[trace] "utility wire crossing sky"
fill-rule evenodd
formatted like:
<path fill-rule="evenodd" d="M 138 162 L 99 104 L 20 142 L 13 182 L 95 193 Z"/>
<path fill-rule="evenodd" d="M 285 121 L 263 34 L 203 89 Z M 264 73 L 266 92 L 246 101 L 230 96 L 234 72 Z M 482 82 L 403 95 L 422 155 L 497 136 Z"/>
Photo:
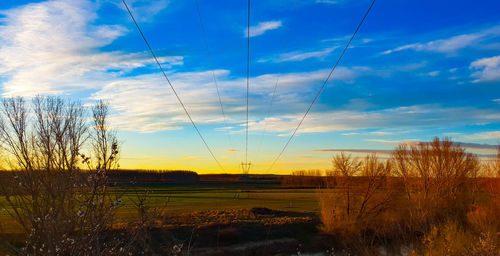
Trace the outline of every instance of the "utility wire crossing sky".
<path fill-rule="evenodd" d="M 471 2 L 467 1 L 380 1 L 375 4 L 336 69 L 332 80 L 322 86 L 371 1 L 340 0 L 336 1 L 250 1 L 214 1 L 151 1 L 127 0 L 128 4 L 156 56 L 158 63 L 151 56 L 121 0 L 97 1 L 18 1 L 9 0 L 0 2 L 0 82 L 3 97 L 23 96 L 28 98 L 38 94 L 77 98 L 89 103 L 102 99 L 109 102 L 112 110 L 111 121 L 122 141 L 123 149 L 120 165 L 124 168 L 185 169 L 208 172 L 241 172 L 240 164 L 243 160 L 252 162 L 252 173 L 287 173 L 295 169 L 330 168 L 332 155 L 343 149 L 359 155 L 376 151 L 384 158 L 396 144 L 431 140 L 434 136 L 449 137 L 486 159 L 494 153 L 494 145 L 500 142 L 500 18 L 496 12 L 500 7 L 498 1 Z M 293 140 L 273 167 L 275 158 L 292 135 Z M 164 83 L 168 76 L 185 108 L 179 102 L 171 88 Z M 214 160 L 195 130 L 202 136 L 221 166 Z M 315 96 L 320 94 L 310 113 L 304 115 Z M 248 144 L 246 140 L 247 88 L 248 92 Z M 304 116 L 303 124 L 293 133 Z M 157 68 L 163 67 L 165 78 Z"/>

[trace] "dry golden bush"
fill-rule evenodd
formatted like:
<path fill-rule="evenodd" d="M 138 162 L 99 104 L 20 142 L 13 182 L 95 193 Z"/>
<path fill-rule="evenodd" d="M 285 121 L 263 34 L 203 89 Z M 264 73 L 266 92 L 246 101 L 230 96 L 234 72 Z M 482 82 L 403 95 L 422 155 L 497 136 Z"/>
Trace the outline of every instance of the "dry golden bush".
<path fill-rule="evenodd" d="M 333 174 L 335 174 L 336 187 L 326 189 L 319 192 L 319 199 L 321 210 L 321 219 L 323 224 L 322 228 L 324 232 L 346 235 L 357 235 L 370 230 L 374 220 L 383 213 L 388 208 L 391 197 L 391 190 L 387 184 L 391 174 L 392 165 L 390 161 L 382 161 L 375 155 L 368 156 L 361 161 L 353 158 L 349 155 L 342 153 L 333 158 Z"/>
<path fill-rule="evenodd" d="M 494 178 L 478 178 L 481 165 L 477 157 L 467 152 L 459 145 L 447 140 L 434 139 L 433 141 L 399 145 L 394 151 L 390 160 L 382 161 L 372 155 L 360 160 L 345 154 L 336 155 L 333 159 L 333 171 L 329 172 L 332 177 L 334 186 L 319 192 L 322 227 L 325 232 L 335 234 L 340 243 L 361 255 L 371 255 L 371 248 L 382 245 L 388 248 L 400 245 L 410 246 L 413 255 L 500 255 L 500 181 Z M 487 163 L 486 168 L 495 169 L 500 162 L 500 153 L 498 160 Z"/>
<path fill-rule="evenodd" d="M 500 178 L 500 146 L 498 146 L 497 149 L 497 156 L 496 158 L 491 160 L 484 163 L 482 167 L 483 167 L 483 175 L 486 177 L 495 177 Z"/>
<path fill-rule="evenodd" d="M 402 144 L 393 153 L 396 173 L 403 181 L 406 198 L 408 202 L 408 208 L 411 221 L 427 227 L 437 221 L 452 218 L 464 220 L 466 214 L 472 205 L 477 191 L 476 180 L 480 165 L 477 158 L 458 145 L 446 139 L 441 141 L 437 138 L 430 143 L 422 142 L 410 146 Z"/>
<path fill-rule="evenodd" d="M 432 227 L 428 233 L 424 236 L 422 249 L 419 255 L 427 256 L 450 255 L 458 256 L 463 255 L 463 256 L 470 255 L 472 248 L 472 242 L 474 239 L 473 235 L 462 228 L 461 225 L 454 222 L 449 222 Z"/>

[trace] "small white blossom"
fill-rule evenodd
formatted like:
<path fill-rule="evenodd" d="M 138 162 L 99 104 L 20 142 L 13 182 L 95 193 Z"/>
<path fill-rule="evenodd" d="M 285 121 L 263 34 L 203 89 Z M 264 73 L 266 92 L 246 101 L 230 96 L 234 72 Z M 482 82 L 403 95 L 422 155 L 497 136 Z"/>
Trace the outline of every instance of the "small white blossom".
<path fill-rule="evenodd" d="M 79 217 L 83 217 L 85 213 L 84 211 L 80 209 L 79 211 L 78 209 L 77 216 Z"/>

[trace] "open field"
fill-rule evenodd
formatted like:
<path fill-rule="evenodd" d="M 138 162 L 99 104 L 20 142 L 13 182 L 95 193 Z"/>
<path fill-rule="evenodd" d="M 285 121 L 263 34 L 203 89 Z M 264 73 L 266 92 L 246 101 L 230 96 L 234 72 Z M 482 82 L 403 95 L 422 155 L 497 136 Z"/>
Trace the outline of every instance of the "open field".
<path fill-rule="evenodd" d="M 144 203 L 149 207 L 161 210 L 169 217 L 165 222 L 171 235 L 175 237 L 174 241 L 184 241 L 192 239 L 194 245 L 193 249 L 200 247 L 215 248 L 248 242 L 257 243 L 249 246 L 255 246 L 257 251 L 262 249 L 272 251 L 275 242 L 280 245 L 278 250 L 282 250 L 283 246 L 294 251 L 298 243 L 305 243 L 317 233 L 319 207 L 318 202 L 318 189 L 312 188 L 283 188 L 280 183 L 246 183 L 224 182 L 219 180 L 194 184 L 155 184 L 114 187 L 110 189 L 112 194 L 120 196 L 123 201 L 117 212 L 115 229 L 119 229 L 124 225 L 137 221 L 137 208 L 135 204 L 138 196 L 143 195 L 148 191 L 147 201 Z M 14 242 L 21 238 L 20 228 L 3 209 L 0 215 L 0 222 L 4 238 Z M 192 238 L 192 228 L 196 228 L 196 236 Z M 235 249 L 231 247 L 221 249 L 231 252 Z M 0 249 L 0 253 L 7 253 L 6 248 Z M 6 198 L 0 197 L 0 202 L 4 203 Z"/>
<path fill-rule="evenodd" d="M 117 213 L 118 221 L 130 221 L 136 219 L 137 211 L 133 201 L 138 195 L 148 190 L 150 190 L 146 204 L 150 207 L 160 208 L 169 214 L 176 214 L 200 211 L 231 209 L 250 209 L 256 207 L 263 207 L 275 210 L 286 211 L 318 213 L 319 209 L 317 197 L 317 189 L 304 189 L 284 188 L 274 185 L 254 185 L 237 189 L 234 184 L 229 183 L 225 184 L 221 183 L 216 186 L 210 185 L 169 185 L 144 187 L 114 188 L 111 193 L 122 195 L 123 205 L 119 209 Z M 4 232 L 15 233 L 16 229 L 9 215 L 3 209 L 0 216 Z M 0 200 L 5 200 L 1 196 Z"/>
<path fill-rule="evenodd" d="M 120 232 L 129 228 L 131 224 L 138 221 L 138 213 L 137 202 L 138 198 L 147 194 L 145 205 L 151 209 L 162 211 L 163 217 L 151 226 L 151 236 L 156 238 L 153 242 L 157 246 L 175 246 L 175 244 L 189 244 L 193 255 L 231 255 L 251 252 L 257 255 L 276 255 L 282 253 L 289 255 L 299 252 L 326 252 L 335 241 L 332 237 L 324 234 L 321 230 L 321 193 L 334 194 L 342 194 L 342 188 L 331 189 L 315 188 L 311 185 L 307 186 L 300 179 L 294 178 L 302 186 L 291 186 L 283 180 L 292 176 L 281 176 L 263 180 L 242 180 L 239 175 L 209 176 L 200 175 L 198 181 L 189 183 L 161 182 L 146 182 L 132 183 L 121 180 L 109 188 L 111 198 L 118 197 L 123 200 L 116 212 L 113 230 Z M 0 216 L 1 231 L 0 235 L 3 239 L 19 246 L 22 239 L 20 228 L 3 209 Z M 395 205 L 404 205 L 404 193 L 398 185 L 393 197 Z M 487 199 L 485 193 L 479 193 L 477 199 L 478 204 Z M 356 186 L 363 184 L 364 177 L 357 177 L 355 182 Z M 0 255 L 8 253 L 5 244 L 0 246 Z M 5 198 L 0 196 L 0 202 L 5 204 Z"/>
<path fill-rule="evenodd" d="M 197 211 L 227 209 L 249 209 L 255 207 L 264 207 L 277 210 L 304 212 L 315 212 L 319 211 L 316 194 L 318 192 L 314 189 L 293 189 L 271 188 L 251 188 L 245 189 L 223 188 L 206 188 L 196 187 L 192 188 L 176 187 L 171 188 L 160 188 L 152 189 L 152 193 L 149 197 L 148 202 L 148 206 L 166 208 L 168 213 L 183 213 Z M 126 190 L 116 192 L 120 193 L 124 192 L 124 206 L 120 209 L 119 214 L 126 216 L 127 212 L 133 211 L 130 197 L 135 197 L 135 191 Z M 140 188 L 136 188 L 139 192 L 143 192 Z"/>

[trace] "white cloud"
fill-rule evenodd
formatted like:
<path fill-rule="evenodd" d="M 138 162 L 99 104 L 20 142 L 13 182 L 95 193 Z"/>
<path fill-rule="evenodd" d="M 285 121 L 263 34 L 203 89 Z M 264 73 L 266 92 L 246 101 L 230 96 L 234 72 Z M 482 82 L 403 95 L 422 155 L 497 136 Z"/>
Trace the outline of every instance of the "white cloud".
<path fill-rule="evenodd" d="M 24 95 L 29 96 L 40 93 L 56 94 L 94 91 L 90 99 L 101 98 L 110 101 L 113 112 L 112 123 L 122 130 L 149 132 L 177 129 L 189 124 L 184 112 L 147 53 L 102 52 L 101 48 L 108 45 L 128 31 L 124 27 L 113 25 L 91 25 L 97 18 L 93 5 L 85 1 L 73 1 L 55 0 L 25 6 L 3 12 L 3 22 L 0 26 L 0 74 L 4 76 L 3 91 L 4 96 Z M 327 76 L 329 69 L 283 74 L 266 74 L 251 78 L 251 130 L 287 133 L 295 127 L 310 99 Z M 451 110 L 421 106 L 406 107 L 365 112 L 366 103 L 353 100 L 351 106 L 360 106 L 346 111 L 337 111 L 322 113 L 311 113 L 299 132 L 348 131 L 362 129 L 379 129 L 392 126 L 436 125 L 436 119 L 454 123 L 470 121 L 483 123 L 499 117 L 497 113 L 467 109 L 457 109 Z M 211 70 L 196 72 L 179 72 L 168 74 L 196 122 L 200 124 L 222 124 L 223 120 L 211 75 Z M 225 132 L 240 131 L 244 111 L 245 77 L 231 77 L 228 70 L 214 70 L 218 80 L 229 124 Z M 338 67 L 333 78 L 346 82 L 353 82 L 360 76 L 379 73 L 367 67 Z M 278 116 L 260 120 L 259 116 L 268 105 L 272 91 L 278 77 L 280 82 L 273 112 Z M 317 57 L 334 49 L 326 49 L 320 51 L 304 52 L 286 56 L 291 60 Z M 159 58 L 166 66 L 183 65 L 183 56 L 169 56 Z M 131 70 L 150 65 L 155 74 L 128 76 Z M 385 135 L 374 132 L 370 135 Z"/>
<path fill-rule="evenodd" d="M 481 110 L 474 108 L 465 107 L 461 108 L 443 108 L 436 105 L 418 105 L 414 106 L 391 108 L 379 110 L 367 111 L 341 111 L 317 112 L 309 114 L 297 133 L 315 133 L 337 131 L 354 131 L 366 129 L 403 128 L 426 127 L 435 127 L 445 124 L 449 126 L 460 125 L 474 123 L 494 123 L 498 121 L 496 111 L 492 110 Z M 251 131 L 259 131 L 276 132 L 282 135 L 288 135 L 298 124 L 303 114 L 288 115 L 281 117 L 271 117 L 263 120 L 249 123 Z"/>
<path fill-rule="evenodd" d="M 462 147 L 466 149 L 479 150 L 496 150 L 498 146 L 489 144 L 471 143 L 457 141 L 453 141 L 453 143 Z M 411 146 L 422 144 L 430 144 L 433 142 L 429 141 L 419 141 L 413 140 L 415 141 L 405 141 L 400 144 L 404 145 Z M 480 156 L 484 156 L 489 157 L 488 155 L 478 155 Z"/>
<path fill-rule="evenodd" d="M 398 140 L 394 140 L 380 139 L 366 139 L 366 141 L 374 142 L 387 143 L 394 144 L 398 144 L 402 142 L 403 141 Z"/>
<path fill-rule="evenodd" d="M 35 94 L 67 94 L 76 91 L 97 88 L 107 81 L 113 80 L 117 76 L 132 69 L 149 65 L 154 63 L 147 53 L 125 53 L 116 51 L 104 52 L 99 51 L 100 47 L 107 46 L 128 31 L 125 27 L 114 25 L 91 25 L 97 18 L 95 6 L 87 1 L 76 1 L 55 0 L 27 5 L 1 12 L 4 16 L 3 23 L 0 27 L 0 74 L 5 76 L 6 80 L 3 84 L 3 96 L 31 96 Z M 161 57 L 160 61 L 170 65 L 182 65 L 183 59 L 179 56 Z"/>
<path fill-rule="evenodd" d="M 483 132 L 467 135 L 460 136 L 464 139 L 467 140 L 473 140 L 471 141 L 478 140 L 500 140 L 500 131 L 491 131 L 487 132 Z"/>
<path fill-rule="evenodd" d="M 316 51 L 297 51 L 280 54 L 279 56 L 268 58 L 266 58 L 258 60 L 258 62 L 281 62 L 298 61 L 302 61 L 307 59 L 314 58 L 323 59 L 332 53 L 332 51 L 338 48 L 338 46 L 334 46 L 336 47 L 331 47 L 323 49 Z"/>
<path fill-rule="evenodd" d="M 163 130 L 181 129 L 186 125 L 190 125 L 186 115 L 173 95 L 169 86 L 160 74 L 151 74 L 125 78 L 118 78 L 104 85 L 102 89 L 92 95 L 92 99 L 103 99 L 109 101 L 116 113 L 112 119 L 113 125 L 123 130 L 146 132 L 155 132 Z M 198 72 L 180 72 L 168 74 L 174 86 L 196 123 L 203 124 L 224 124 L 212 78 L 212 70 Z M 305 97 L 308 101 L 310 92 L 317 88 L 315 83 L 324 80 L 329 70 L 320 70 L 311 72 L 281 74 L 279 93 L 275 100 L 274 113 L 286 113 L 302 111 L 305 107 Z M 217 130 L 223 132 L 239 132 L 239 124 L 243 123 L 243 115 L 246 110 L 244 104 L 246 79 L 242 77 L 232 78 L 227 70 L 214 70 L 218 82 L 227 119 L 229 126 Z M 251 78 L 250 82 L 251 88 L 251 119 L 257 119 L 252 115 L 262 113 L 267 109 L 278 74 L 268 74 Z M 354 80 L 353 72 L 346 68 L 339 69 L 337 80 Z M 301 94 L 296 93 L 300 87 Z"/>
<path fill-rule="evenodd" d="M 500 99 L 493 99 L 492 101 L 496 103 L 500 103 Z"/>
<path fill-rule="evenodd" d="M 392 132 L 378 131 L 375 131 L 371 132 L 363 132 L 365 133 L 355 132 L 343 133 L 342 135 L 346 136 L 359 135 L 390 135 L 395 134 Z"/>
<path fill-rule="evenodd" d="M 164 130 L 182 129 L 184 125 L 190 125 L 184 111 L 173 94 L 170 87 L 160 74 L 153 74 L 117 79 L 107 84 L 100 90 L 91 95 L 93 99 L 102 99 L 108 101 L 116 113 L 112 118 L 113 125 L 121 130 L 126 130 L 144 132 L 154 132 Z M 171 74 L 169 78 L 195 121 L 200 124 L 217 123 L 224 123 L 222 117 L 211 78 L 211 71 L 205 72 L 195 72 Z M 215 74 L 219 76 L 228 72 L 215 70 Z M 232 102 L 225 99 L 225 102 Z"/>
<path fill-rule="evenodd" d="M 148 22 L 152 21 L 152 18 L 167 7 L 170 1 L 166 0 L 157 0 L 153 1 L 147 0 L 127 0 L 127 3 L 132 12 L 137 20 L 143 22 Z M 120 7 L 122 10 L 126 10 L 125 6 L 123 5 L 122 1 L 116 1 L 116 5 Z"/>
<path fill-rule="evenodd" d="M 426 42 L 422 42 L 404 45 L 393 49 L 388 50 L 383 52 L 383 54 L 388 54 L 401 51 L 407 50 L 424 51 L 430 52 L 449 53 L 447 54 L 453 53 L 461 49 L 472 46 L 480 41 L 490 37 L 495 37 L 500 36 L 500 26 L 480 31 L 475 33 L 465 34 L 454 36 L 446 39 L 442 39 Z"/>
<path fill-rule="evenodd" d="M 470 76 L 476 79 L 472 82 L 496 81 L 500 80 L 500 56 L 496 56 L 487 58 L 478 59 L 470 64 L 470 68 L 473 69 L 478 70 Z"/>
<path fill-rule="evenodd" d="M 388 155 L 392 154 L 393 150 L 375 149 L 316 149 L 311 151 L 318 152 L 340 152 L 358 154 L 371 154 L 384 155 Z"/>
<path fill-rule="evenodd" d="M 375 131 L 373 132 L 369 132 L 369 134 L 374 135 L 390 135 L 393 133 L 389 132 L 379 131 Z"/>
<path fill-rule="evenodd" d="M 383 52 L 385 54 L 406 50 L 425 51 L 446 53 L 453 52 L 459 49 L 461 49 L 469 45 L 480 37 L 477 35 L 460 35 L 446 39 L 438 40 L 425 43 L 418 43 L 410 44 L 398 47 L 394 49 Z"/>
<path fill-rule="evenodd" d="M 261 35 L 270 30 L 274 30 L 279 28 L 282 26 L 282 22 L 280 21 L 269 21 L 265 22 L 261 22 L 257 25 L 253 26 L 250 27 L 250 37 L 253 37 Z M 244 36 L 247 37 L 248 33 L 248 29 L 245 29 L 244 32 Z"/>
<path fill-rule="evenodd" d="M 362 133 L 354 132 L 351 132 L 347 133 L 342 133 L 343 136 L 350 136 L 355 135 L 359 135 Z"/>
<path fill-rule="evenodd" d="M 428 76 L 435 77 L 439 75 L 440 73 L 440 71 L 432 71 L 428 73 Z"/>
<path fill-rule="evenodd" d="M 330 0 L 317 0 L 314 2 L 318 3 L 327 4 L 338 4 L 339 2 L 340 1 Z"/>

